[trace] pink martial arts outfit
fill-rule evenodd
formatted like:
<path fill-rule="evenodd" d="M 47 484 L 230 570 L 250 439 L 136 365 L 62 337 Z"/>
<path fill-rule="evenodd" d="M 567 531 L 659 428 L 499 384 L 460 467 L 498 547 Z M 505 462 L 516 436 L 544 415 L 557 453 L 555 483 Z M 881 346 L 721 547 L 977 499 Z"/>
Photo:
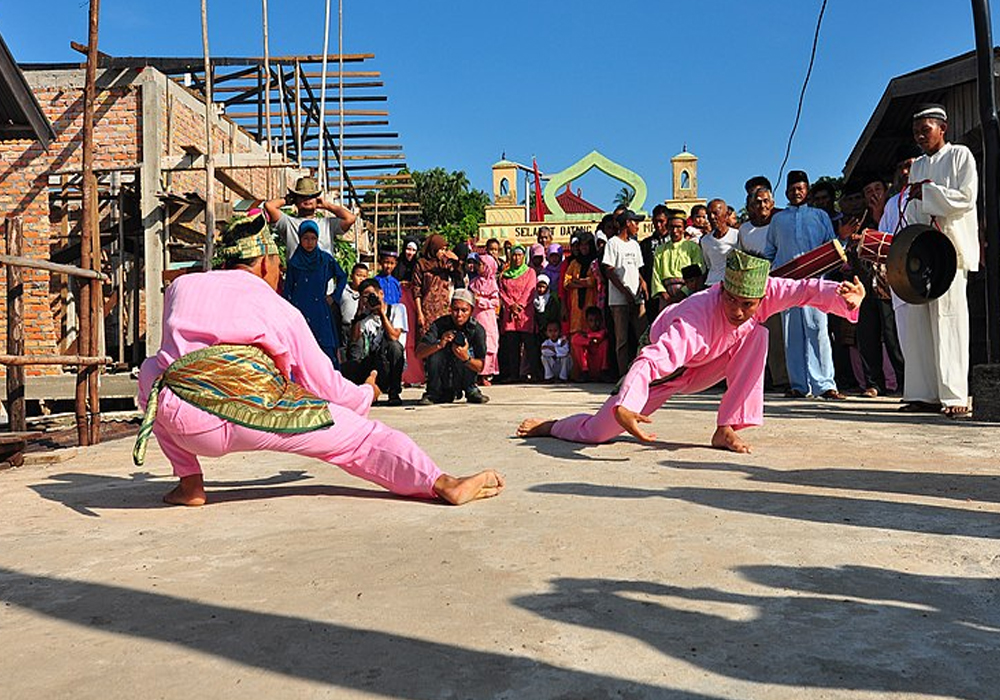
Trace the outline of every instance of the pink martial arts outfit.
<path fill-rule="evenodd" d="M 352 384 L 339 373 L 319 347 L 302 314 L 260 278 L 244 270 L 221 270 L 180 276 L 165 293 L 162 344 L 156 355 L 143 362 L 139 376 L 139 401 L 144 411 L 151 384 L 176 360 L 193 351 L 220 344 L 255 345 L 272 358 L 281 373 L 316 396 L 328 401 L 333 426 L 304 433 L 272 433 L 237 425 L 186 402 L 166 388 L 161 391 L 153 432 L 175 475 L 182 477 L 202 473 L 197 456 L 218 457 L 232 452 L 273 451 L 313 457 L 341 467 L 349 473 L 378 484 L 397 494 L 435 499 L 433 485 L 443 471 L 406 435 L 367 417 L 374 395 L 372 386 Z"/>
<path fill-rule="evenodd" d="M 669 307 L 657 317 L 650 330 L 650 344 L 642 349 L 623 379 L 619 393 L 609 398 L 596 414 L 579 414 L 556 421 L 550 435 L 564 440 L 596 444 L 606 442 L 624 431 L 613 415 L 617 405 L 647 416 L 672 396 L 703 391 L 725 378 L 728 386 L 719 406 L 717 424 L 738 429 L 761 425 L 763 417 L 763 381 L 769 334 L 763 322 L 769 317 L 786 309 L 806 305 L 856 321 L 859 310 L 849 311 L 845 301 L 837 292 L 838 283 L 818 279 L 797 280 L 769 277 L 765 294 L 754 317 L 739 326 L 733 326 L 725 316 L 720 283 Z M 663 382 L 651 387 L 655 380 Z"/>

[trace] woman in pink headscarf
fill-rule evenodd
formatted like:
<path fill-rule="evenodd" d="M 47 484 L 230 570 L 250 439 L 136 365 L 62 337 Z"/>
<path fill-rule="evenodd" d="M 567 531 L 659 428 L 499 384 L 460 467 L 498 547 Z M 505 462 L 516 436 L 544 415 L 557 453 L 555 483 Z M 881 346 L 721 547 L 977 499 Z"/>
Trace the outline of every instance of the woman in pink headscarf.
<path fill-rule="evenodd" d="M 475 295 L 475 306 L 472 318 L 485 328 L 487 352 L 480 375 L 480 383 L 484 386 L 490 386 L 490 379 L 499 372 L 498 355 L 499 343 L 498 314 L 500 307 L 500 294 L 497 280 L 498 264 L 491 254 L 478 257 L 478 276 L 470 282 L 469 288 Z"/>

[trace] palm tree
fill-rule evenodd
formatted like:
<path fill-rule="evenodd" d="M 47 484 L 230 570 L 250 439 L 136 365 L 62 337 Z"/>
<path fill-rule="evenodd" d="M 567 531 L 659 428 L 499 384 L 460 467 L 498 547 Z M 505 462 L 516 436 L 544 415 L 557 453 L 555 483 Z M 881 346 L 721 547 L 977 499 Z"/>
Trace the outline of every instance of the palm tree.
<path fill-rule="evenodd" d="M 626 207 L 630 206 L 631 202 L 635 195 L 635 191 L 627 186 L 623 186 L 615 196 L 614 201 L 615 206 L 617 207 L 621 206 Z"/>

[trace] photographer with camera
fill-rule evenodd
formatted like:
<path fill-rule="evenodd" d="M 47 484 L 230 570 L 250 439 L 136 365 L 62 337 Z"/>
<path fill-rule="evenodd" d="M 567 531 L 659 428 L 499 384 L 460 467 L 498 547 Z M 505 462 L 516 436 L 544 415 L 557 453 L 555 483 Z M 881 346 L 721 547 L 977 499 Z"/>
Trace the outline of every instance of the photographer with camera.
<path fill-rule="evenodd" d="M 468 403 L 484 404 L 489 400 L 476 385 L 477 374 L 482 370 L 487 350 L 485 329 L 471 317 L 476 297 L 468 289 L 456 289 L 452 294 L 449 315 L 442 316 L 433 322 L 416 347 L 416 357 L 424 361 L 427 380 L 427 389 L 419 404 L 451 403 L 464 392 Z"/>
<path fill-rule="evenodd" d="M 402 377 L 404 366 L 404 354 L 405 335 L 408 330 L 406 308 L 401 304 L 386 304 L 381 286 L 377 279 L 369 278 L 360 283 L 358 287 L 359 299 L 356 312 L 351 322 L 347 357 L 342 370 L 345 376 L 356 383 L 362 383 L 372 370 L 377 370 L 376 384 L 388 397 L 389 406 L 401 406 Z"/>

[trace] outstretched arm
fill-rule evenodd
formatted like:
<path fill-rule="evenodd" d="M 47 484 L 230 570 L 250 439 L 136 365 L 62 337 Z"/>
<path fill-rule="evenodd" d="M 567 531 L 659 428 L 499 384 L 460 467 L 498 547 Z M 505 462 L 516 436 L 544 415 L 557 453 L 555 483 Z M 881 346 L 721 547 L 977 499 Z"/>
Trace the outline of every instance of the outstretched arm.
<path fill-rule="evenodd" d="M 839 283 L 826 280 L 816 279 L 797 280 L 775 277 L 769 277 L 766 292 L 755 317 L 762 321 L 775 314 L 793 307 L 809 306 L 824 312 L 838 315 L 857 323 L 859 305 L 864 296 L 864 289 L 855 277 L 854 283 L 847 282 Z"/>

